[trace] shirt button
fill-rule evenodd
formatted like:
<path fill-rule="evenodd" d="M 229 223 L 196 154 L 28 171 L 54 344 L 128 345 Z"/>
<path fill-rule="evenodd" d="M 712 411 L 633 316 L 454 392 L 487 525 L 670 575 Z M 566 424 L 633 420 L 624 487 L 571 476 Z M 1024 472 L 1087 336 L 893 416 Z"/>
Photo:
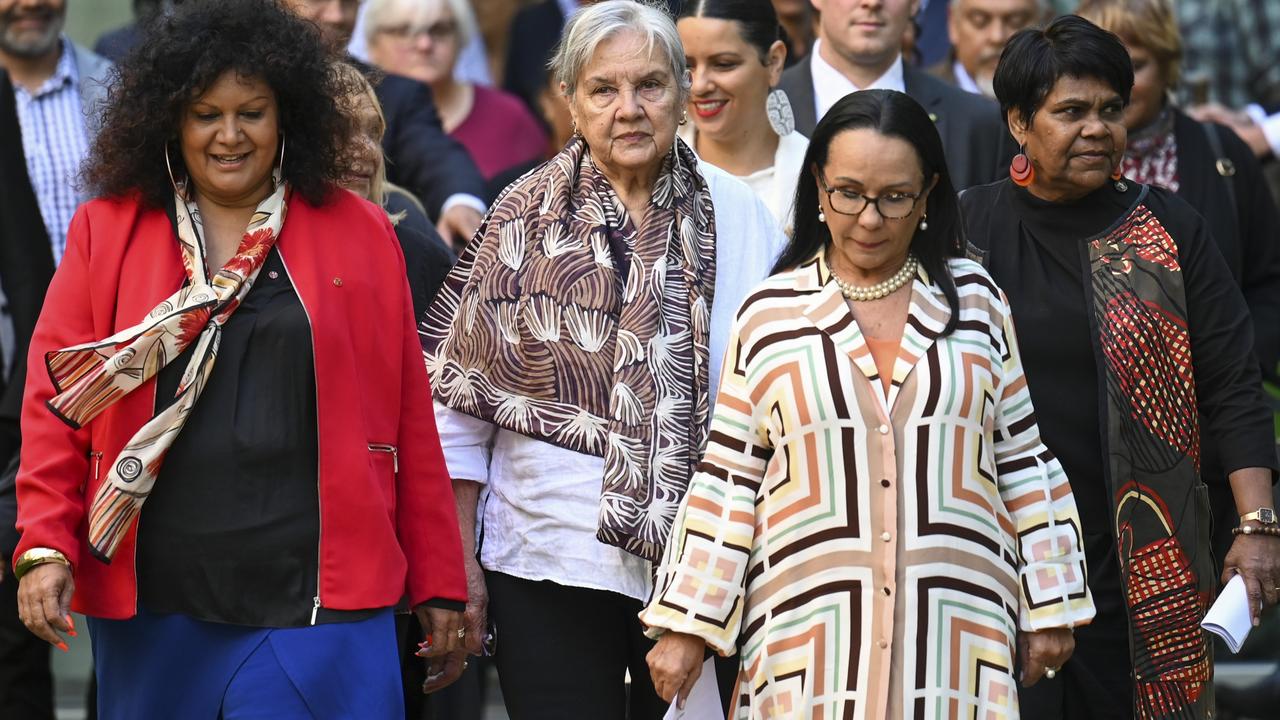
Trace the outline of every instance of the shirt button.
<path fill-rule="evenodd" d="M 882 639 L 878 642 L 879 648 L 884 649 L 888 647 L 888 641 Z"/>
<path fill-rule="evenodd" d="M 890 480 L 886 478 L 881 480 L 880 483 L 883 487 L 889 487 L 891 483 Z"/>
<path fill-rule="evenodd" d="M 889 430 L 888 426 L 882 423 L 877 429 L 880 434 L 888 434 Z"/>
<path fill-rule="evenodd" d="M 881 534 L 881 540 L 887 543 L 891 541 L 892 537 L 890 533 L 886 531 Z"/>

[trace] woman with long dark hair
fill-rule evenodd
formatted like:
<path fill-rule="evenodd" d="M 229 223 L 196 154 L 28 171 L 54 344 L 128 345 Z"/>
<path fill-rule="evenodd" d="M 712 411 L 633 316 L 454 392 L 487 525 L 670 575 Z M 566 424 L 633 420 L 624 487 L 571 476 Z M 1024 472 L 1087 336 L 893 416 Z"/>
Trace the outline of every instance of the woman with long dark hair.
<path fill-rule="evenodd" d="M 1033 683 L 1072 653 L 1071 627 L 1091 620 L 1075 505 L 1063 470 L 1039 439 L 1006 300 L 979 265 L 960 256 L 963 239 L 957 202 L 938 135 L 924 109 L 903 93 L 872 89 L 841 99 L 815 128 L 796 195 L 796 233 L 772 277 L 749 294 L 734 324 L 706 454 L 678 513 L 651 602 L 640 617 L 660 640 L 648 657 L 656 688 L 664 698 L 684 697 L 697 678 L 707 646 L 723 655 L 742 652 L 735 717 L 811 716 L 884 718 L 985 716 L 985 709 L 1016 709 L 1015 655 L 1023 682 Z"/>

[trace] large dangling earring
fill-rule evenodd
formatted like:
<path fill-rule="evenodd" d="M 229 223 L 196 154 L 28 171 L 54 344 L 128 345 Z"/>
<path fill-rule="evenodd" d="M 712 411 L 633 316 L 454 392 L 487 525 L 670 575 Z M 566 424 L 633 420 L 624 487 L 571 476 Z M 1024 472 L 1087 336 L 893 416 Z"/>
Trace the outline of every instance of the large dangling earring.
<path fill-rule="evenodd" d="M 169 154 L 169 147 L 167 142 L 164 147 L 164 156 L 166 167 L 171 184 L 178 196 L 185 198 L 185 193 L 186 183 L 185 178 L 182 183 L 177 182 L 172 169 Z"/>
<path fill-rule="evenodd" d="M 1123 161 L 1123 156 L 1121 156 L 1121 160 L 1116 163 L 1111 175 L 1116 191 L 1122 193 L 1127 192 L 1128 188 L 1128 183 L 1124 180 Z"/>
<path fill-rule="evenodd" d="M 822 210 L 818 210 L 818 218 L 819 222 L 824 223 L 826 222 L 826 218 L 825 214 Z"/>
<path fill-rule="evenodd" d="M 280 134 L 280 153 L 278 165 L 273 170 L 273 180 L 276 186 L 279 186 L 282 181 L 285 152 L 286 136 L 283 130 Z"/>
<path fill-rule="evenodd" d="M 683 126 L 687 124 L 688 120 L 687 109 L 683 109 L 682 112 L 681 117 L 679 121 L 679 125 Z"/>
<path fill-rule="evenodd" d="M 927 220 L 927 213 L 922 215 L 919 225 L 919 231 L 926 231 L 929 226 Z"/>
<path fill-rule="evenodd" d="M 774 132 L 780 137 L 791 134 L 795 129 L 795 122 L 793 110 L 788 96 L 782 89 L 775 87 L 768 93 L 766 103 L 766 112 L 769 123 Z"/>
<path fill-rule="evenodd" d="M 1027 187 L 1033 182 L 1035 175 L 1034 168 L 1029 158 L 1025 153 L 1023 147 L 1020 147 L 1019 152 L 1013 158 L 1010 165 L 1010 175 L 1012 182 L 1021 187 Z"/>

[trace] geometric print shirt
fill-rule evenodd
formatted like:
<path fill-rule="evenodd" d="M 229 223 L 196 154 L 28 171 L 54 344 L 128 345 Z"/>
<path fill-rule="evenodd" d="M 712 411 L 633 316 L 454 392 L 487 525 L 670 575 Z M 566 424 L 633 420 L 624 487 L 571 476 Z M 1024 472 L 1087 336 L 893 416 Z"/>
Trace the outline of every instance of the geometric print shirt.
<path fill-rule="evenodd" d="M 48 233 L 55 265 L 59 263 L 65 250 L 67 230 L 76 208 L 85 199 L 77 189 L 79 167 L 87 153 L 89 139 L 80 94 L 80 79 L 71 42 L 63 36 L 61 40 L 62 51 L 54 74 L 32 94 L 16 83 L 14 90 L 28 174 Z"/>
<path fill-rule="evenodd" d="M 1066 474 L 1040 437 L 1006 301 L 983 268 L 968 259 L 949 260 L 959 299 L 959 323 L 950 335 L 941 336 L 952 312 L 942 292 L 922 268 L 915 277 L 907 320 L 887 391 L 859 326 L 820 256 L 759 284 L 741 307 L 732 330 L 705 456 L 676 517 L 652 598 L 640 617 L 653 635 L 669 630 L 697 635 L 721 655 L 740 655 L 740 674 L 730 719 L 748 720 L 784 717 L 1016 720 L 1019 716 L 1014 660 L 1017 632 L 1087 624 L 1094 614 L 1083 558 L 1079 518 Z"/>

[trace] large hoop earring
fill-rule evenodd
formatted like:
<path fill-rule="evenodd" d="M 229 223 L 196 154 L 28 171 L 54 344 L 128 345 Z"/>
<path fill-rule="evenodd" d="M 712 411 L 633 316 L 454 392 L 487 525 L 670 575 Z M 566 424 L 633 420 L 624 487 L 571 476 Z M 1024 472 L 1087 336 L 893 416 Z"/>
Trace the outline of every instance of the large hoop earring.
<path fill-rule="evenodd" d="M 171 165 L 169 154 L 169 147 L 167 142 L 164 147 L 164 156 L 166 167 L 171 184 L 177 195 L 185 198 L 186 181 L 184 180 L 181 184 L 176 181 Z"/>
<path fill-rule="evenodd" d="M 283 167 L 285 152 L 286 134 L 281 130 L 280 137 L 280 152 L 278 165 L 273 170 L 273 181 L 277 186 L 282 182 Z"/>

